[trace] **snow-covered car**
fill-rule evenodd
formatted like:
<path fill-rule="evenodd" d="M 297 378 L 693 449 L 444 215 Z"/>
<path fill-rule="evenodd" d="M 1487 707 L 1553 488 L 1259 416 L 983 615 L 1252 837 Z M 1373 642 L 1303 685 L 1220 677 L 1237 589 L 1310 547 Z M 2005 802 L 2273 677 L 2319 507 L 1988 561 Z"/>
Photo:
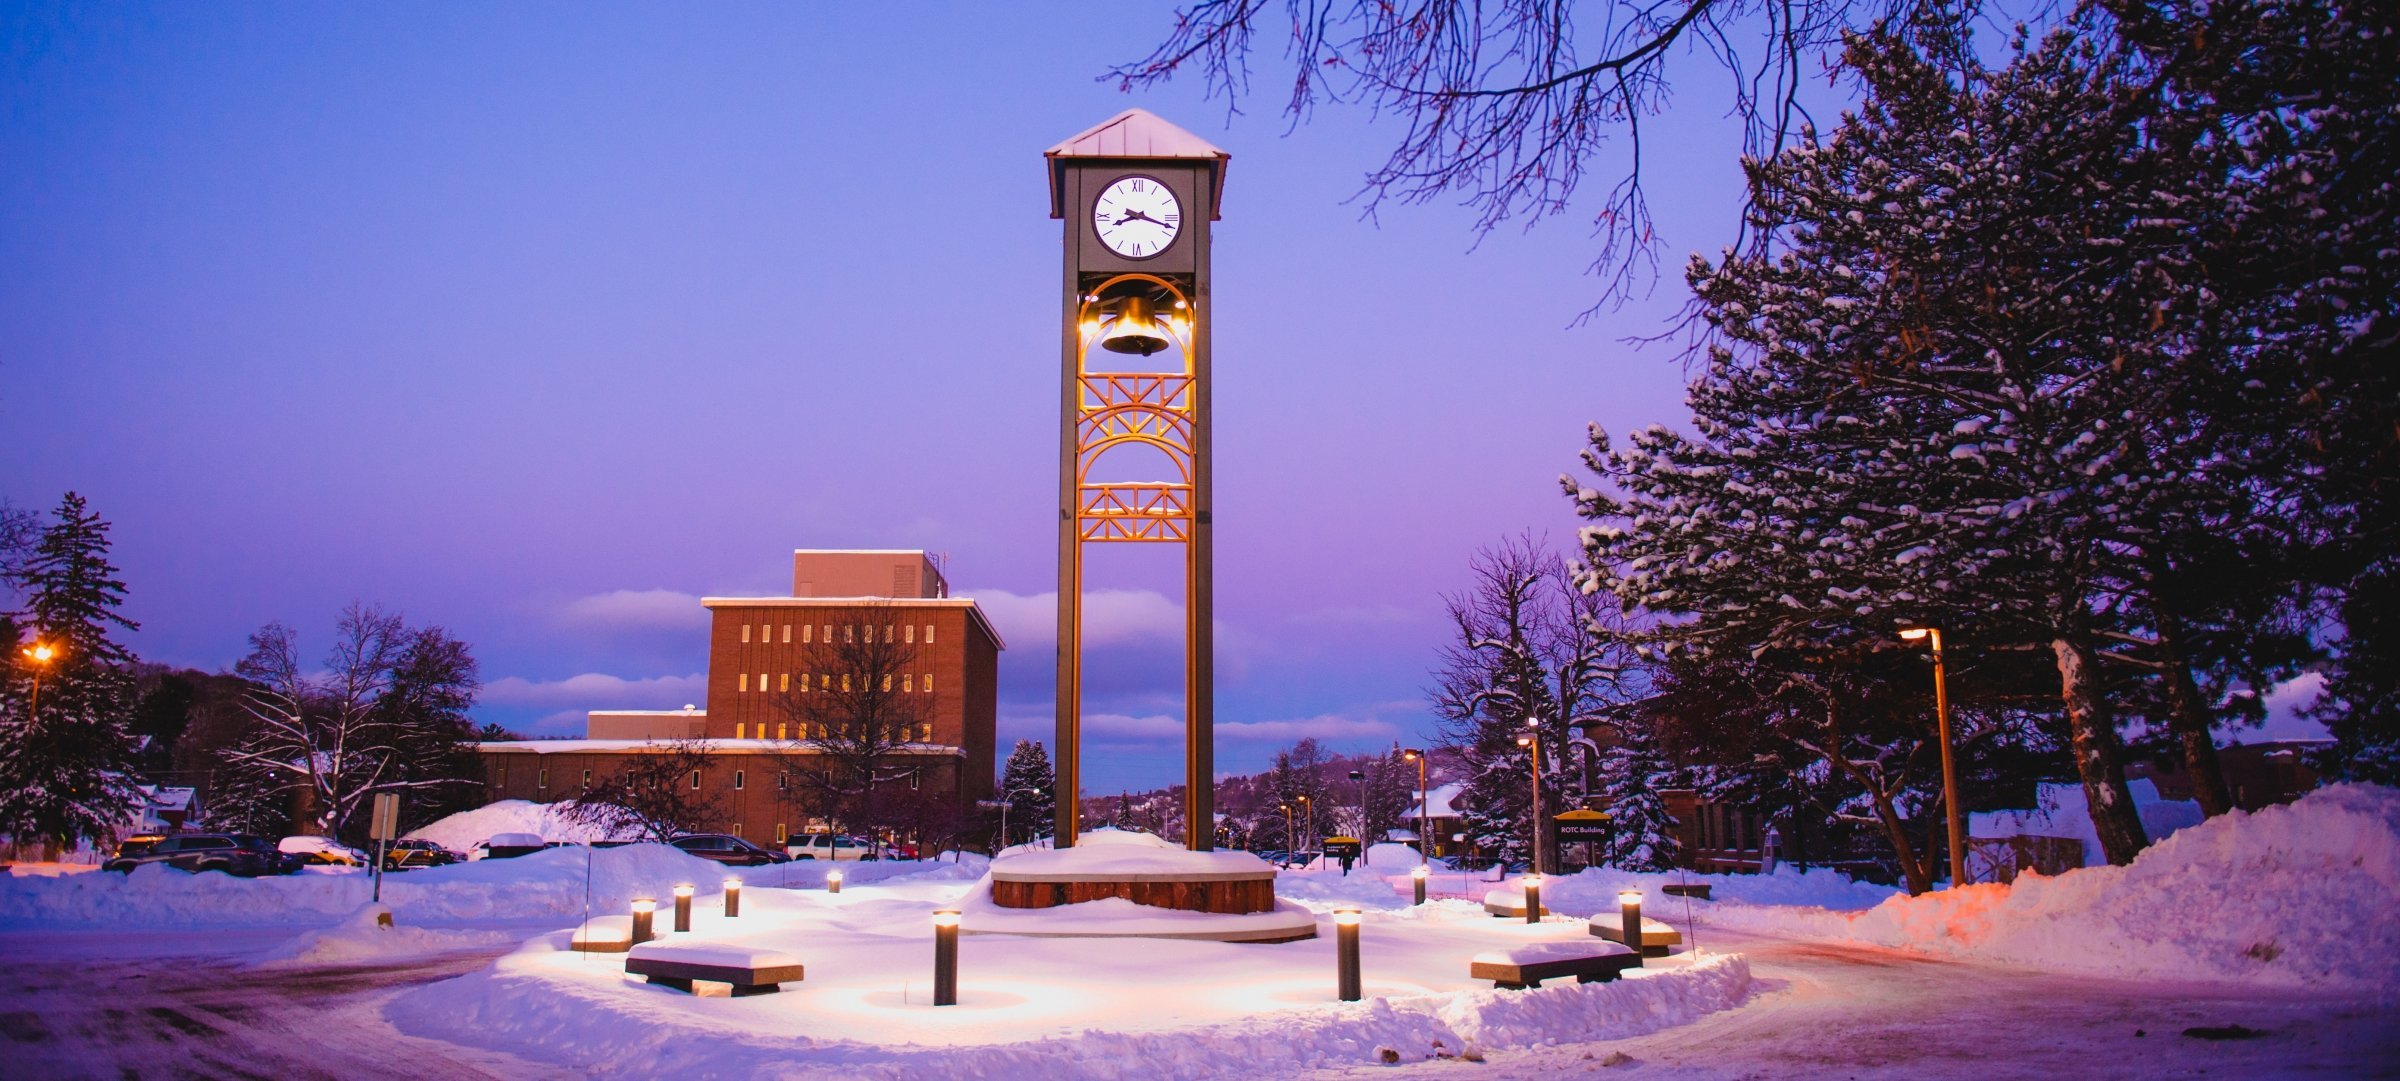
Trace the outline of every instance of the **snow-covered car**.
<path fill-rule="evenodd" d="M 300 856 L 310 863 L 330 865 L 363 867 L 371 865 L 372 858 L 366 853 L 342 844 L 329 837 L 314 835 L 296 835 L 282 838 L 276 846 L 283 853 Z"/>
<path fill-rule="evenodd" d="M 670 844 L 686 853 L 729 865 L 756 866 L 789 861 L 790 857 L 767 850 L 736 836 L 719 834 L 677 836 Z"/>
<path fill-rule="evenodd" d="M 476 846 L 479 855 L 470 858 L 513 858 L 541 850 L 546 847 L 546 842 L 537 834 L 525 832 L 505 832 L 494 834 Z"/>
<path fill-rule="evenodd" d="M 391 843 L 385 854 L 385 870 L 404 870 L 418 867 L 439 866 L 466 861 L 465 855 L 445 848 L 430 840 L 419 838 L 405 838 Z"/>
<path fill-rule="evenodd" d="M 795 860 L 828 860 L 843 861 L 880 859 L 880 854 L 872 842 L 865 838 L 830 834 L 812 834 L 793 839 L 786 847 L 787 854 Z"/>
<path fill-rule="evenodd" d="M 119 856 L 102 865 L 104 870 L 129 872 L 142 864 L 161 863 L 191 872 L 219 871 L 238 876 L 278 875 L 297 872 L 307 862 L 304 858 L 279 851 L 274 844 L 261 837 L 237 834 L 189 834 L 163 838 L 145 852 L 132 856 Z"/>

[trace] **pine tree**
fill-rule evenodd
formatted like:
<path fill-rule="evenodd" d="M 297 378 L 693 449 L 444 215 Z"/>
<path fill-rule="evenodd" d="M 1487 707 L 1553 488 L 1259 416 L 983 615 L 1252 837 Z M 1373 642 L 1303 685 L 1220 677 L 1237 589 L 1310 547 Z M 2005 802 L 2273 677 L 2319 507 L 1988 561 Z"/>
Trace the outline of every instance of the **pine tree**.
<path fill-rule="evenodd" d="M 55 653 L 47 663 L 36 662 L 18 642 L 10 642 L 8 681 L 0 701 L 0 834 L 70 846 L 83 839 L 107 839 L 125 826 L 136 795 L 131 774 L 136 749 L 128 725 L 135 700 L 130 653 L 113 639 L 113 629 L 136 630 L 137 625 L 117 612 L 126 590 L 108 559 L 108 525 L 73 492 L 66 494 L 18 575 L 28 603 L 18 622 Z"/>
<path fill-rule="evenodd" d="M 998 797 L 1010 804 L 1007 818 L 1010 837 L 1003 838 L 1003 845 L 1022 843 L 1047 834 L 1054 828 L 1056 812 L 1054 767 L 1042 742 L 1033 740 L 1018 740 L 1005 763 Z"/>
<path fill-rule="evenodd" d="M 1679 854 L 1673 821 L 1660 794 L 1662 788 L 1674 786 L 1672 770 L 1649 727 L 1638 723 L 1621 726 L 1617 743 L 1603 757 L 1600 796 L 1611 819 L 1610 839 L 1602 862 L 1613 868 L 1631 871 L 1659 871 L 1672 869 Z"/>

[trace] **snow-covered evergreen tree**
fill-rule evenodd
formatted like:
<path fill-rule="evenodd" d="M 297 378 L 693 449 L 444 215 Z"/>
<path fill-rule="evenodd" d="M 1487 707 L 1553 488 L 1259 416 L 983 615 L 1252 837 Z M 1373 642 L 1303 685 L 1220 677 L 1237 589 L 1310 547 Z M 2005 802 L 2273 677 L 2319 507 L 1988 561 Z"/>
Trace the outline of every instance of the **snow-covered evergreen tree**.
<path fill-rule="evenodd" d="M 1021 843 L 1050 833 L 1055 828 L 1055 770 L 1042 741 L 1018 740 L 1006 761 L 997 796 L 1011 804 L 1007 817 L 1009 837 L 1003 839 L 1004 845 Z"/>
<path fill-rule="evenodd" d="M 126 589 L 108 558 L 108 524 L 73 492 L 66 494 L 17 575 L 27 605 L 15 622 L 29 638 L 9 641 L 6 687 L 0 690 L 0 835 L 68 846 L 85 839 L 105 840 L 127 825 L 135 796 L 132 769 L 135 747 L 128 727 L 134 700 L 130 653 L 114 639 L 114 632 L 138 627 L 118 612 Z M 53 651 L 47 662 L 34 659 L 28 651 L 36 641 Z"/>
<path fill-rule="evenodd" d="M 1611 819 L 1610 841 L 1601 862 L 1618 869 L 1633 871 L 1659 871 L 1673 868 L 1679 853 L 1673 821 L 1661 796 L 1661 789 L 1674 786 L 1674 769 L 1660 750 L 1656 737 L 1645 724 L 1631 723 L 1619 726 L 1617 742 L 1603 755 L 1598 797 Z"/>

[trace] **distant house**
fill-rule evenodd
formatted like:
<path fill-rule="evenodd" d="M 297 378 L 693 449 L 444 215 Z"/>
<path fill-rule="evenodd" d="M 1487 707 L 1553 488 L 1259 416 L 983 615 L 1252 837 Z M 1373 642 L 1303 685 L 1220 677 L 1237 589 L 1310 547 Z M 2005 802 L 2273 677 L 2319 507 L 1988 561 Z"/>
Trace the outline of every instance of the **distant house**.
<path fill-rule="evenodd" d="M 2309 754 L 2332 745 L 2330 740 L 2299 740 L 2230 745 L 2217 749 L 2219 764 L 2235 806 L 2248 811 L 2292 801 L 2323 784 L 2320 776 L 2308 763 Z M 2155 784 L 2160 797 L 2170 800 L 2191 800 L 2195 798 L 2191 775 L 2177 754 L 2135 760 L 2126 766 L 2128 780 L 2148 778 Z"/>
<path fill-rule="evenodd" d="M 152 834 L 173 832 L 197 821 L 201 813 L 196 788 L 140 785 L 135 787 L 139 795 L 132 810 L 129 834 Z"/>
<path fill-rule="evenodd" d="M 1429 855 L 1449 858 L 1466 848 L 1457 838 L 1463 831 L 1463 822 L 1452 801 L 1464 791 L 1464 784 L 1454 782 L 1432 787 L 1421 801 L 1412 799 L 1401 827 L 1413 837 L 1417 829 L 1422 811 L 1425 831 L 1431 835 L 1430 846 L 1420 849 Z"/>

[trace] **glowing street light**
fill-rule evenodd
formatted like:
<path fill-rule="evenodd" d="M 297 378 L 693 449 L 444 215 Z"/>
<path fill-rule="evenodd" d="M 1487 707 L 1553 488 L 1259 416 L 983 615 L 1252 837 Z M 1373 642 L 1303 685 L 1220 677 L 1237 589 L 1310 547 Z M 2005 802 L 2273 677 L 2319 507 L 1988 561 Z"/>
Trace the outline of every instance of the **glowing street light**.
<path fill-rule="evenodd" d="M 1313 803 L 1310 796 L 1300 795 L 1295 798 L 1303 807 L 1306 837 L 1312 844 L 1316 840 L 1316 834 L 1313 824 Z"/>
<path fill-rule="evenodd" d="M 840 869 L 836 868 L 828 871 L 826 878 L 826 888 L 829 893 L 837 894 L 841 892 L 843 881 L 843 874 Z"/>
<path fill-rule="evenodd" d="M 724 915 L 728 917 L 739 917 L 739 912 L 742 880 L 735 877 L 728 877 L 723 881 Z"/>
<path fill-rule="evenodd" d="M 1525 922 L 1532 924 L 1540 923 L 1543 918 L 1543 913 L 1540 892 L 1543 880 L 1539 873 L 1531 873 L 1520 880 L 1525 899 Z"/>
<path fill-rule="evenodd" d="M 1540 784 L 1540 761 L 1538 720 L 1527 720 L 1528 732 L 1516 739 L 1518 745 L 1529 749 L 1531 757 L 1532 801 L 1531 825 L 1532 833 L 1532 870 L 1538 874 L 1544 868 L 1542 839 L 1543 829 Z"/>
<path fill-rule="evenodd" d="M 1414 905 L 1423 906 L 1427 900 L 1427 893 L 1430 870 L 1428 864 L 1422 863 L 1411 870 L 1414 892 Z"/>
<path fill-rule="evenodd" d="M 1293 846 L 1296 839 L 1294 832 L 1293 817 L 1293 809 L 1290 803 L 1286 802 L 1279 805 L 1286 818 L 1286 830 L 1284 836 L 1284 842 L 1287 848 L 1283 863 L 1286 868 L 1290 867 L 1291 853 L 1289 849 Z"/>
<path fill-rule="evenodd" d="M 957 942 L 961 913 L 955 909 L 943 909 L 935 911 L 932 917 L 935 933 L 935 957 L 934 1006 L 948 1006 L 957 1004 Z"/>
<path fill-rule="evenodd" d="M 1359 954 L 1359 941 L 1362 910 L 1357 905 L 1344 905 L 1334 909 L 1332 914 L 1337 936 L 1337 994 L 1340 1001 L 1349 1002 L 1359 1001 L 1362 997 L 1362 985 Z"/>
<path fill-rule="evenodd" d="M 691 883 L 677 884 L 673 889 L 675 916 L 674 931 L 684 933 L 691 931 L 691 908 L 695 887 Z"/>
<path fill-rule="evenodd" d="M 1432 840 L 1427 830 L 1429 795 L 1427 791 L 1427 753 L 1422 749 L 1404 749 L 1402 753 L 1405 760 L 1414 762 L 1418 766 L 1420 778 L 1420 799 L 1417 831 L 1421 865 L 1429 861 Z"/>
<path fill-rule="evenodd" d="M 50 644 L 37 640 L 21 651 L 32 664 L 32 685 L 28 711 L 28 717 L 38 717 L 38 698 L 43 672 L 59 651 Z"/>
<path fill-rule="evenodd" d="M 630 943 L 637 945 L 649 941 L 654 937 L 653 923 L 656 904 L 655 898 L 637 897 L 630 901 L 631 919 Z"/>
<path fill-rule="evenodd" d="M 1644 933 L 1642 921 L 1642 907 L 1643 895 L 1639 889 L 1629 888 L 1619 892 L 1621 937 L 1623 942 L 1633 951 L 1635 965 L 1642 964 L 1644 945 Z"/>
<path fill-rule="evenodd" d="M 1949 847 L 1951 886 L 1966 885 L 1963 816 L 1957 785 L 1949 709 L 1947 704 L 1946 681 L 1942 636 L 1940 628 L 1922 627 L 1900 630 L 1899 636 L 1906 641 L 1928 641 L 1933 661 L 1938 729 Z"/>

